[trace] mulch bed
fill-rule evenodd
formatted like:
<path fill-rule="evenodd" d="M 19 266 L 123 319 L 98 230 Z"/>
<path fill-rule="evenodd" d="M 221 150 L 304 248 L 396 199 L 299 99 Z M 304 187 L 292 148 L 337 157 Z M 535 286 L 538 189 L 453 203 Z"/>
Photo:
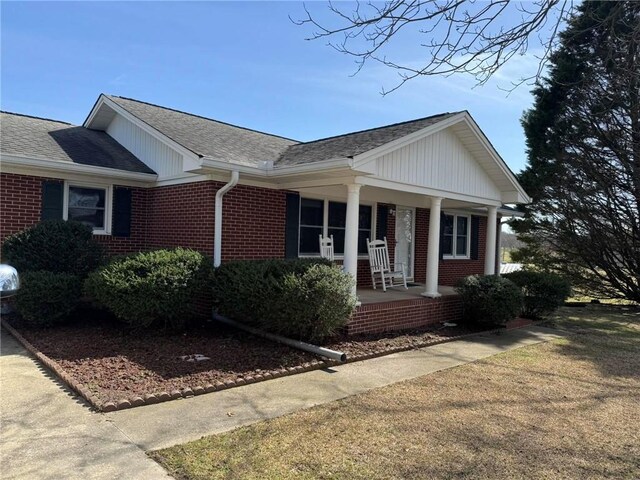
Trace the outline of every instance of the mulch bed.
<path fill-rule="evenodd" d="M 206 323 L 190 328 L 186 333 L 174 334 L 152 331 L 134 333 L 125 331 L 118 322 L 99 316 L 94 318 L 95 312 L 86 311 L 70 324 L 47 329 L 29 327 L 22 324 L 17 316 L 6 317 L 3 322 L 37 357 L 98 410 L 105 411 L 127 408 L 195 395 L 320 368 L 339 363 L 295 349 L 216 323 Z M 326 342 L 323 346 L 347 353 L 348 361 L 356 361 L 448 341 L 481 331 L 463 327 L 448 327 L 430 326 L 422 329 L 377 334 L 341 335 Z M 189 362 L 179 357 L 203 354 L 208 360 Z"/>
<path fill-rule="evenodd" d="M 445 327 L 438 325 L 432 325 L 417 329 L 369 334 L 348 335 L 344 334 L 336 337 L 324 343 L 323 347 L 345 352 L 350 360 L 354 361 L 389 353 L 417 348 L 443 342 L 463 336 L 483 331 L 483 329 L 471 328 L 465 326 Z"/>

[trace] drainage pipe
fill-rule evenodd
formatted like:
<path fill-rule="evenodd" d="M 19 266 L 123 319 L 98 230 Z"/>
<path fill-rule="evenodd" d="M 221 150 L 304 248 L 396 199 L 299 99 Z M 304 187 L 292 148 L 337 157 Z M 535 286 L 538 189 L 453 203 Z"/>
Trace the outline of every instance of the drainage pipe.
<path fill-rule="evenodd" d="M 214 320 L 246 331 L 252 334 L 302 350 L 335 360 L 346 363 L 347 357 L 346 353 L 329 349 L 304 342 L 295 340 L 278 335 L 270 333 L 248 326 L 227 318 L 214 312 L 213 315 Z"/>
<path fill-rule="evenodd" d="M 220 266 L 221 262 L 222 230 L 222 215 L 223 209 L 222 210 L 223 201 L 222 203 L 223 196 L 237 184 L 239 180 L 239 171 L 232 171 L 230 181 L 216 192 L 215 199 L 214 226 L 214 267 Z"/>

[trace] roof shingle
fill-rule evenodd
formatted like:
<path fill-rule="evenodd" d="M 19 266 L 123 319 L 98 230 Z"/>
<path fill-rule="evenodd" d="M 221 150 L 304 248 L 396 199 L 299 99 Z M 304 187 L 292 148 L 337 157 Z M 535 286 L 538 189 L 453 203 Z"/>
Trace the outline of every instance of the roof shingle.
<path fill-rule="evenodd" d="M 199 116 L 131 99 L 115 96 L 106 96 L 111 100 L 136 117 L 187 149 L 199 155 L 213 158 L 217 160 L 246 165 L 257 166 L 262 161 L 274 161 L 290 146 L 296 144 L 295 140 L 252 130 Z"/>
<path fill-rule="evenodd" d="M 104 132 L 91 130 L 64 122 L 57 121 L 7 112 L 0 112 L 0 151 L 5 154 L 10 154 L 22 156 L 36 156 L 51 160 L 116 169 L 140 173 L 156 173 Z"/>
<path fill-rule="evenodd" d="M 127 111 L 184 147 L 201 156 L 205 156 L 235 164 L 258 166 L 261 161 L 273 161 L 275 166 L 297 165 L 338 158 L 352 157 L 375 148 L 444 120 L 457 113 L 445 113 L 414 120 L 307 142 L 299 142 L 282 137 L 236 126 L 204 117 L 128 98 L 104 95 Z"/>
<path fill-rule="evenodd" d="M 366 130 L 294 145 L 289 147 L 279 158 L 276 162 L 277 166 L 296 165 L 338 158 L 351 158 L 362 153 L 366 152 L 440 122 L 456 114 L 457 113 L 443 113 L 419 119 Z"/>

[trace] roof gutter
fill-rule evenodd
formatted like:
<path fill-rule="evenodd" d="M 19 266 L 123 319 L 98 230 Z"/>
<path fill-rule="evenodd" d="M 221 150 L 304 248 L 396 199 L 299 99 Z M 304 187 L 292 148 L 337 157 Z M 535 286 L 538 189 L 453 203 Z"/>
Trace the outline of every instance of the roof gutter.
<path fill-rule="evenodd" d="M 223 196 L 230 190 L 237 185 L 239 178 L 239 171 L 236 170 L 232 171 L 230 181 L 217 191 L 215 197 L 214 229 L 214 267 L 220 266 L 221 262 L 222 230 Z"/>

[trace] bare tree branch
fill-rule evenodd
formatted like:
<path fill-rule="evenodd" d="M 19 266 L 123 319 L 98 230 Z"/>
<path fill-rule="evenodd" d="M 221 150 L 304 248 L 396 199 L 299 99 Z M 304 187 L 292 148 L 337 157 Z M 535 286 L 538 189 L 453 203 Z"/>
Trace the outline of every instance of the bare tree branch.
<path fill-rule="evenodd" d="M 334 21 L 321 22 L 304 6 L 305 16 L 298 20 L 292 20 L 295 24 L 312 26 L 313 32 L 308 40 L 327 39 L 327 45 L 341 53 L 355 58 L 357 75 L 368 62 L 379 63 L 398 72 L 399 81 L 381 93 L 387 94 L 396 90 L 408 81 L 421 76 L 448 75 L 463 73 L 474 77 L 477 85 L 483 85 L 504 65 L 516 55 L 523 55 L 529 50 L 531 39 L 536 37 L 543 50 L 536 73 L 513 82 L 511 90 L 526 82 L 539 80 L 543 74 L 547 59 L 555 45 L 560 26 L 571 14 L 574 8 L 573 0 L 536 0 L 526 3 L 503 0 L 476 1 L 472 0 L 390 0 L 384 3 L 358 2 L 353 10 L 328 2 L 328 8 Z M 394 58 L 387 48 L 391 41 L 405 32 L 422 34 L 426 39 L 419 44 L 425 49 L 424 62 L 418 66 L 402 58 Z"/>

